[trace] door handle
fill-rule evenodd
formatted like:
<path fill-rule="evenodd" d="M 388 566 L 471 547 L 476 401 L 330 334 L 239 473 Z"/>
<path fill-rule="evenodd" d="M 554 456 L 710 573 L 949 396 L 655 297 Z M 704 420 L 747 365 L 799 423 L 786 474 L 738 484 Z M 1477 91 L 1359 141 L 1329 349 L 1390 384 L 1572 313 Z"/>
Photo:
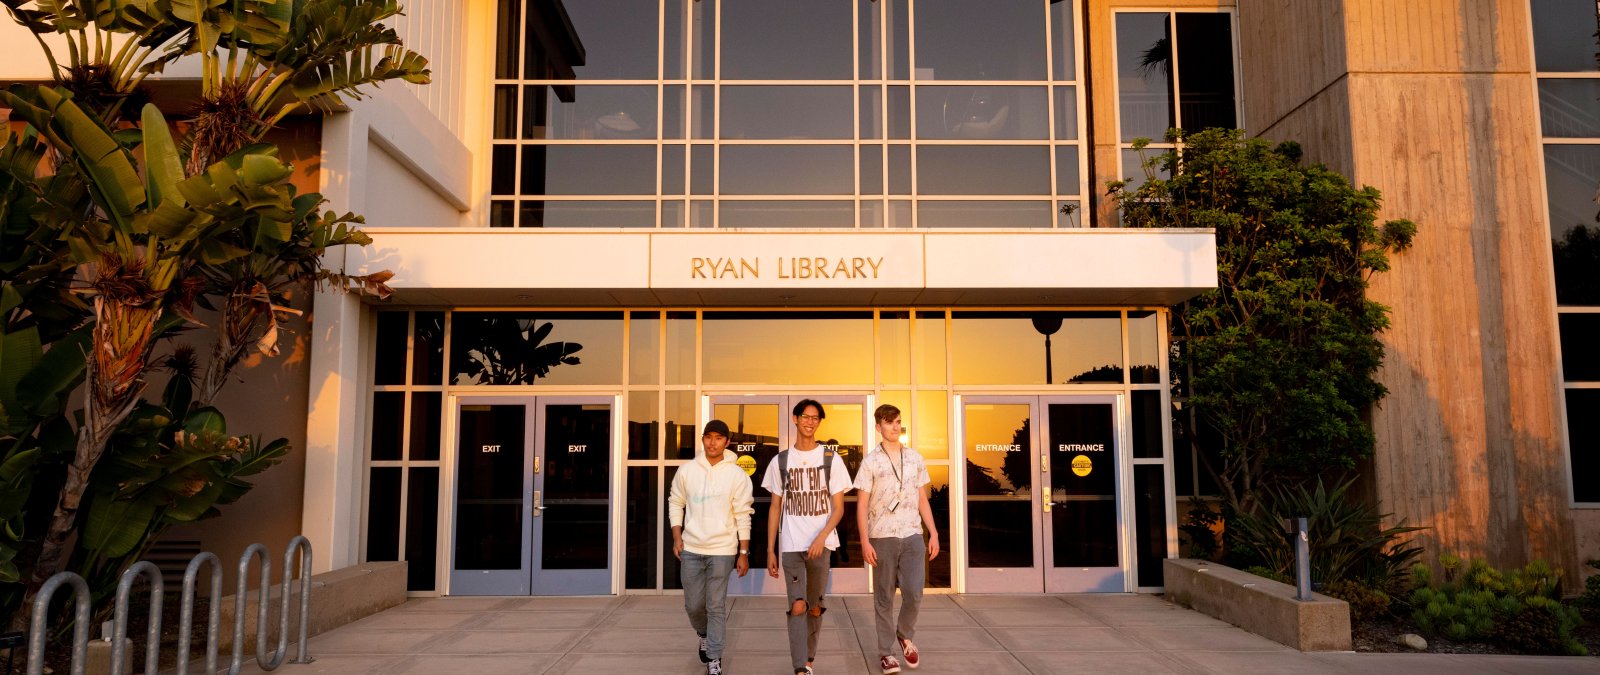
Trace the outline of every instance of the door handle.
<path fill-rule="evenodd" d="M 544 508 L 542 504 L 542 492 L 536 489 L 533 493 L 533 499 L 531 508 L 532 516 L 535 517 L 539 517 Z"/>
<path fill-rule="evenodd" d="M 533 459 L 533 473 L 538 475 L 541 471 L 542 463 L 542 457 L 536 455 Z"/>

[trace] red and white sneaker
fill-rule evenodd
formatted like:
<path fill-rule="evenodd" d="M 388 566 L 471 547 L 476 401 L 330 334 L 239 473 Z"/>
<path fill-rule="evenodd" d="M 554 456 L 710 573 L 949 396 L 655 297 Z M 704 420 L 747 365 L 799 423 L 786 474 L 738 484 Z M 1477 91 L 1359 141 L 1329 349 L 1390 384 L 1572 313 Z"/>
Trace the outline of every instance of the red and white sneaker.
<path fill-rule="evenodd" d="M 886 655 L 881 657 L 880 663 L 883 675 L 889 675 L 901 672 L 900 664 L 898 660 L 893 656 Z"/>
<path fill-rule="evenodd" d="M 912 641 L 899 636 L 898 641 L 902 649 L 905 659 L 906 666 L 911 669 L 919 668 L 920 662 L 919 652 Z"/>

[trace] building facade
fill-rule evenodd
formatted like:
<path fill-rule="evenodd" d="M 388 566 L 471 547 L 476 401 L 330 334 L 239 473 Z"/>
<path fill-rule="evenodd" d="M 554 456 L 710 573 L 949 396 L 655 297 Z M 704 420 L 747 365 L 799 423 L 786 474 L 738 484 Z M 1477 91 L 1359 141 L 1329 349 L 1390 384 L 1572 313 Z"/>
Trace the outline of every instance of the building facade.
<path fill-rule="evenodd" d="M 1592 485 L 1600 371 L 1583 349 L 1596 333 L 1595 215 L 1600 172 L 1600 81 L 1593 0 L 1486 0 L 1482 2 L 1001 0 L 414 0 L 398 26 L 407 43 L 432 59 L 433 85 L 389 85 L 338 114 L 295 120 L 283 132 L 307 185 L 367 218 L 374 245 L 333 254 L 329 263 L 356 272 L 395 270 L 395 297 L 382 303 L 318 293 L 290 360 L 258 365 L 228 396 L 247 406 L 268 386 L 287 393 L 251 421 L 305 449 L 246 498 L 263 531 L 309 535 L 325 570 L 372 560 L 408 560 L 413 593 L 467 595 L 655 593 L 678 587 L 663 501 L 675 469 L 693 457 L 705 420 L 724 419 L 753 482 L 791 437 L 789 406 L 809 396 L 828 407 L 820 435 L 855 468 L 874 442 L 870 411 L 883 402 L 904 410 L 911 444 L 928 458 L 943 555 L 929 564 L 930 586 L 961 592 L 1117 592 L 1157 590 L 1189 497 L 1213 492 L 1196 456 L 1172 442 L 1166 308 L 1216 285 L 1215 246 L 1207 230 L 1122 230 L 1104 184 L 1145 177 L 1135 139 L 1160 139 L 1168 128 L 1232 127 L 1304 144 L 1308 157 L 1385 192 L 1384 216 L 1419 222 L 1417 244 L 1374 282 L 1373 296 L 1394 308 L 1369 488 L 1384 510 L 1422 526 L 1429 551 L 1485 556 L 1504 565 L 1541 557 L 1578 576 L 1581 560 L 1600 555 L 1600 489 Z M 834 559 L 836 593 L 868 590 L 851 516 Z M 228 515 L 180 534 L 225 553 L 248 544 Z M 24 80 L 47 71 L 9 26 L 1 75 Z M 763 575 L 751 575 L 734 592 L 774 592 Z"/>

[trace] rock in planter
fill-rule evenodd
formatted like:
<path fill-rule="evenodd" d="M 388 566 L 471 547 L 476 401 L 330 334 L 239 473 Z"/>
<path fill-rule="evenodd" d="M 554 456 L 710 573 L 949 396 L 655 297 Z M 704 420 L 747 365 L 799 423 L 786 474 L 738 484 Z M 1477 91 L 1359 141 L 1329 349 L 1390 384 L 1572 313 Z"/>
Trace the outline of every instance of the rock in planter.
<path fill-rule="evenodd" d="M 1415 634 L 1408 633 L 1400 635 L 1396 638 L 1396 642 L 1402 646 L 1411 650 L 1419 652 L 1426 651 L 1428 647 L 1426 640 L 1420 636 Z"/>

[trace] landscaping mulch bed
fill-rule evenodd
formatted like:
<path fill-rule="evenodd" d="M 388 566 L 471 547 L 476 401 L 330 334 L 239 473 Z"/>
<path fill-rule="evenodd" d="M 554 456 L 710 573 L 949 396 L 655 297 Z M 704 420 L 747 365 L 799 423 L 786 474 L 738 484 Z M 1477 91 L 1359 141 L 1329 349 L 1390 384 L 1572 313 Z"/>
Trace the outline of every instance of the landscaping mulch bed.
<path fill-rule="evenodd" d="M 1412 651 L 1398 642 L 1399 636 L 1408 633 L 1422 634 L 1409 620 L 1388 617 L 1361 620 L 1352 624 L 1352 636 L 1355 652 L 1408 653 Z M 1429 645 L 1425 653 L 1456 654 L 1519 654 L 1493 642 L 1456 642 L 1443 637 L 1424 637 Z M 1585 623 L 1574 630 L 1573 636 L 1589 650 L 1591 657 L 1600 657 L 1600 612 L 1585 611 Z"/>

